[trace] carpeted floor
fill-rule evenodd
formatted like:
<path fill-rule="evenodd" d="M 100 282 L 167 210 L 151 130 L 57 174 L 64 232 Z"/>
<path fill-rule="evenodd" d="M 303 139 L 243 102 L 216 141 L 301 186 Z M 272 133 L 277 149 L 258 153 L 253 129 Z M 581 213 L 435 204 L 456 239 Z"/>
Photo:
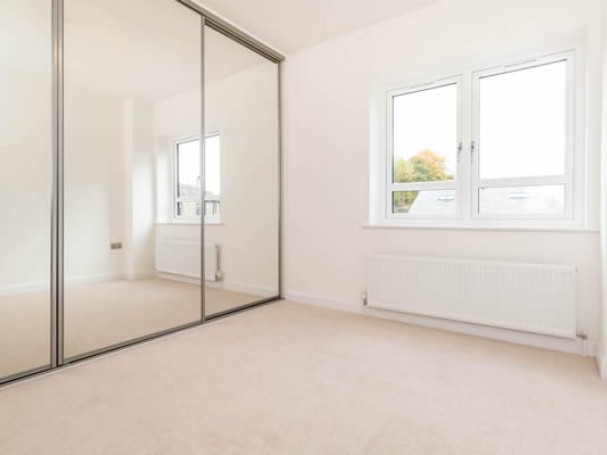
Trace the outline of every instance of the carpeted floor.
<path fill-rule="evenodd" d="M 126 280 L 67 286 L 65 290 L 65 356 L 71 357 L 164 330 L 193 322 L 200 318 L 200 286 L 162 279 L 146 279 L 131 281 Z M 0 295 L 0 377 L 35 368 L 49 363 L 50 349 L 50 306 L 48 292 Z M 244 305 L 262 298 L 242 293 L 206 287 L 206 314 L 210 315 Z"/>
<path fill-rule="evenodd" d="M 591 359 L 289 303 L 283 301 L 123 351 L 0 390 L 0 454 L 474 454 L 607 454 L 607 383 L 599 379 Z"/>

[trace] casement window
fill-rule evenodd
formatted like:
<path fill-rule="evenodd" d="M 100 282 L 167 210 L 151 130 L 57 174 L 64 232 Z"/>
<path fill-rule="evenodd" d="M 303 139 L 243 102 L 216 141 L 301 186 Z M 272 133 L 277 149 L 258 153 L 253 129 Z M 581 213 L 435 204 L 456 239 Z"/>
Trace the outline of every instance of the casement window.
<path fill-rule="evenodd" d="M 459 99 L 461 84 L 458 78 L 404 90 L 392 92 L 390 96 L 391 121 L 389 126 L 390 152 L 388 206 L 392 215 L 398 216 L 455 217 L 459 212 L 457 208 L 458 197 L 457 186 L 459 175 L 458 163 L 461 143 L 459 120 Z"/>
<path fill-rule="evenodd" d="M 175 178 L 175 193 L 174 202 L 175 218 L 179 220 L 196 219 L 200 218 L 201 190 L 201 152 L 199 138 L 176 142 L 174 158 Z M 205 221 L 218 221 L 220 216 L 220 138 L 219 133 L 205 137 L 205 186 L 204 205 Z"/>
<path fill-rule="evenodd" d="M 574 169 L 575 161 L 574 70 L 573 51 L 479 71 L 472 71 L 453 77 L 387 92 L 386 220 L 394 222 L 413 220 L 427 220 L 429 224 L 442 221 L 476 224 L 500 222 L 526 224 L 573 223 L 581 208 L 576 207 Z"/>

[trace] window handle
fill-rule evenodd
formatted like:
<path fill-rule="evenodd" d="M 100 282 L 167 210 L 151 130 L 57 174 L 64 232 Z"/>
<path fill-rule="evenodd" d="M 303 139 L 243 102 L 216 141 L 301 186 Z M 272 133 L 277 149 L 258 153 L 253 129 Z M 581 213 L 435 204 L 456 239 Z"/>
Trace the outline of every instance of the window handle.
<path fill-rule="evenodd" d="M 476 141 L 472 141 L 471 144 L 471 151 L 470 155 L 471 159 L 471 163 L 475 162 L 474 161 L 474 155 L 476 148 Z"/>
<path fill-rule="evenodd" d="M 461 157 L 461 155 L 463 147 L 463 143 L 460 141 L 457 148 L 457 161 L 459 164 Z"/>

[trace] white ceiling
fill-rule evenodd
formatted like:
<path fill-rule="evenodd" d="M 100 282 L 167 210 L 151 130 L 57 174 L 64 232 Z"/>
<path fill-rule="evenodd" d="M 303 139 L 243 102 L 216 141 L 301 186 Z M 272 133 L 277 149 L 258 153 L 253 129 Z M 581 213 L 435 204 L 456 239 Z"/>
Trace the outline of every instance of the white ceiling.
<path fill-rule="evenodd" d="M 435 0 L 269 0 L 244 1 L 240 0 L 195 0 L 202 6 L 216 13 L 271 46 L 287 54 L 372 24 L 404 13 L 436 1 Z"/>

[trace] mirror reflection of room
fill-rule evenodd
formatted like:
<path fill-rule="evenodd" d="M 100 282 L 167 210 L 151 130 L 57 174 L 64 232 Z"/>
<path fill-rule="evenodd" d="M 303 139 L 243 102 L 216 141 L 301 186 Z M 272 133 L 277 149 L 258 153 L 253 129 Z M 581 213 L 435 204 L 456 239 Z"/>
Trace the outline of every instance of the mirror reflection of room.
<path fill-rule="evenodd" d="M 52 115 L 52 79 L 50 2 L 43 0 L 3 0 L 0 4 L 0 154 L 2 161 L 0 171 L 0 378 L 11 376 L 21 372 L 34 370 L 50 364 L 51 294 L 50 290 L 51 228 L 52 159 L 53 155 L 51 123 Z"/>
<path fill-rule="evenodd" d="M 63 355 L 69 362 L 163 332 L 200 323 L 204 317 L 220 315 L 279 296 L 279 178 L 278 65 L 209 27 L 204 27 L 201 15 L 173 1 L 148 0 L 144 9 L 138 0 L 65 0 L 63 27 L 63 173 L 54 177 L 63 187 L 63 211 L 57 214 L 63 225 L 63 267 L 57 267 L 57 288 L 63 286 L 63 326 Z M 51 321 L 51 266 L 51 206 L 53 183 L 53 77 L 51 11 L 50 2 L 6 0 L 1 8 L 0 22 L 12 37 L 1 42 L 0 93 L 3 101 L 0 146 L 6 165 L 0 168 L 0 206 L 6 215 L 0 227 L 0 244 L 5 252 L 0 259 L 0 378 L 51 366 Z"/>
<path fill-rule="evenodd" d="M 205 31 L 205 224 L 205 252 L 204 257 L 205 279 L 205 311 L 207 316 L 220 314 L 278 295 L 279 193 L 279 155 L 278 70 L 277 65 L 206 26 Z"/>
<path fill-rule="evenodd" d="M 173 194 L 178 198 L 178 211 L 195 214 L 197 209 L 191 200 L 196 194 L 195 170 L 188 162 L 188 144 L 184 144 L 182 155 L 185 166 L 183 188 L 173 188 L 173 156 L 163 153 L 174 148 L 173 137 L 182 137 L 185 125 L 200 124 L 200 105 L 192 105 L 189 110 L 169 111 L 181 94 L 200 89 L 202 74 L 201 21 L 199 15 L 175 2 L 149 0 L 145 9 L 137 0 L 97 2 L 92 0 L 65 0 L 65 150 L 64 154 L 65 200 L 65 357 L 71 358 L 167 330 L 198 322 L 201 318 L 200 265 L 200 229 L 171 231 L 167 236 L 165 223 L 173 222 Z M 199 218 L 188 222 L 201 224 Z"/>
<path fill-rule="evenodd" d="M 205 111 L 204 154 L 201 148 L 200 133 L 201 118 L 196 113 L 201 100 L 200 90 L 185 91 L 159 104 L 156 111 L 158 143 L 158 207 L 159 223 L 156 229 L 157 241 L 166 246 L 166 256 L 157 257 L 156 268 L 165 276 L 178 281 L 188 277 L 199 277 L 200 271 L 194 272 L 185 268 L 165 270 L 165 261 L 171 261 L 171 252 L 178 249 L 176 242 L 191 242 L 200 237 L 199 221 L 202 211 L 204 218 L 204 242 L 203 249 L 206 316 L 222 314 L 278 295 L 278 165 L 278 66 L 214 30 L 205 27 Z M 204 207 L 201 212 L 202 194 L 204 192 Z"/>

